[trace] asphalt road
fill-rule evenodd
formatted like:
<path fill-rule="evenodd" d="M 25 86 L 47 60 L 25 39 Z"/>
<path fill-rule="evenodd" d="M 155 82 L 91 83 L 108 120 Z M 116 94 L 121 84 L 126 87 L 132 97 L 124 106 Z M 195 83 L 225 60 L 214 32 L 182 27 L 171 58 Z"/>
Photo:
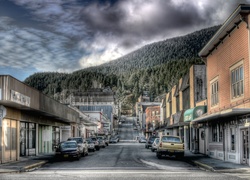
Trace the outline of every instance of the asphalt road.
<path fill-rule="evenodd" d="M 93 180 L 107 179 L 114 180 L 118 179 L 120 180 L 127 179 L 134 180 L 132 179 L 140 180 L 155 179 L 153 180 L 164 179 L 180 179 L 191 180 L 210 179 L 222 180 L 226 179 L 230 180 L 243 178 L 240 174 L 222 174 L 210 172 L 207 172 L 189 164 L 184 161 L 175 159 L 174 157 L 168 157 L 161 159 L 157 159 L 155 153 L 151 152 L 151 150 L 145 148 L 145 144 L 141 144 L 137 142 L 133 141 L 140 131 L 133 130 L 133 119 L 130 118 L 120 126 L 119 130 L 120 142 L 115 144 L 111 144 L 105 148 L 100 149 L 100 151 L 92 152 L 87 156 L 82 158 L 78 161 L 71 161 L 67 160 L 59 161 L 51 160 L 51 162 L 40 168 L 31 172 L 27 172 L 19 174 L 1 174 L 0 180 L 15 179 L 21 180 L 23 179 L 28 180 L 41 179 L 51 180 L 49 179 L 58 180 L 84 179 Z"/>

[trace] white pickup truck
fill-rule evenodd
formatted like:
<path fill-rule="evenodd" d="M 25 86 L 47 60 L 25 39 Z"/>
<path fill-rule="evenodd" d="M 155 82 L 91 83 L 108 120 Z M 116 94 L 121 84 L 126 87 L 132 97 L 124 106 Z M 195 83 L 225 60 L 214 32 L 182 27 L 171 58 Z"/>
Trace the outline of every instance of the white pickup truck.
<path fill-rule="evenodd" d="M 182 141 L 181 137 L 177 136 L 166 135 L 162 135 L 159 140 L 159 144 L 156 153 L 157 158 L 162 158 L 162 155 L 167 155 L 171 156 L 175 155 L 177 158 L 181 158 L 184 157 L 184 143 Z"/>

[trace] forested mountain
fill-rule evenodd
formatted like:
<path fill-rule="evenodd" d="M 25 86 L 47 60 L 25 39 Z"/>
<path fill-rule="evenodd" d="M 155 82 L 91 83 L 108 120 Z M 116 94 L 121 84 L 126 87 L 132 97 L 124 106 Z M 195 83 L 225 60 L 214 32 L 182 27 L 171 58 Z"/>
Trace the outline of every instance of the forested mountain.
<path fill-rule="evenodd" d="M 123 96 L 128 94 L 133 95 L 130 102 L 135 102 L 143 90 L 148 90 L 151 96 L 153 97 L 165 92 L 171 87 L 185 74 L 186 74 L 191 65 L 196 64 L 202 64 L 201 58 L 198 57 L 198 53 L 201 49 L 215 33 L 220 26 L 213 27 L 194 32 L 185 36 L 177 37 L 154 43 L 145 46 L 129 54 L 105 64 L 76 71 L 70 74 L 60 73 L 36 73 L 26 79 L 25 82 L 48 95 L 55 98 L 55 94 L 59 94 L 67 92 L 66 95 L 73 91 L 85 91 L 89 88 L 91 88 L 94 81 L 103 84 L 103 86 L 109 86 L 115 90 L 118 97 Z"/>

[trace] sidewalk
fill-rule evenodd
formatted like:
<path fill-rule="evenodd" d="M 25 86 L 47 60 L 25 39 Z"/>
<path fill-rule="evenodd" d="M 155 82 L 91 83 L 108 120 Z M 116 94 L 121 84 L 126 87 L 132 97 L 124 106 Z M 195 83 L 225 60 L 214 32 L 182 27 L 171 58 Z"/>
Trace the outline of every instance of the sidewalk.
<path fill-rule="evenodd" d="M 193 153 L 189 151 L 185 151 L 185 157 L 186 161 L 199 167 L 206 170 L 217 172 L 221 172 L 230 173 L 228 172 L 235 173 L 250 173 L 250 166 L 241 164 L 237 164 L 229 162 L 227 162 L 217 159 L 211 158 L 205 155 L 199 154 L 193 154 Z"/>
<path fill-rule="evenodd" d="M 204 155 L 200 154 L 194 154 L 189 151 L 185 151 L 185 161 L 189 163 L 193 164 L 203 169 L 216 172 L 239 173 L 250 173 L 250 166 L 246 165 L 238 164 L 227 162 L 221 161 L 223 160 L 214 159 Z M 50 154 L 52 155 L 42 155 L 30 157 L 21 157 L 19 161 L 10 163 L 0 164 L 0 174 L 3 173 L 18 173 L 32 170 L 38 168 L 42 166 L 53 159 L 54 155 Z"/>
<path fill-rule="evenodd" d="M 54 158 L 54 154 L 51 154 L 47 155 L 32 156 L 26 157 L 20 157 L 20 160 L 18 161 L 8 163 L 0 164 L 0 174 L 3 173 L 18 173 L 32 170 L 40 167 L 47 163 Z"/>

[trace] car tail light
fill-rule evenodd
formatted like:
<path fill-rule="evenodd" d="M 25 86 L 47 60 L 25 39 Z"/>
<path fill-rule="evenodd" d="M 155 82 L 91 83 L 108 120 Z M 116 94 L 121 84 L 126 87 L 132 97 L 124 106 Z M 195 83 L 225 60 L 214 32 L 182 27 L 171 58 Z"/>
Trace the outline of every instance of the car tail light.
<path fill-rule="evenodd" d="M 162 142 L 158 145 L 161 147 L 162 147 Z"/>

